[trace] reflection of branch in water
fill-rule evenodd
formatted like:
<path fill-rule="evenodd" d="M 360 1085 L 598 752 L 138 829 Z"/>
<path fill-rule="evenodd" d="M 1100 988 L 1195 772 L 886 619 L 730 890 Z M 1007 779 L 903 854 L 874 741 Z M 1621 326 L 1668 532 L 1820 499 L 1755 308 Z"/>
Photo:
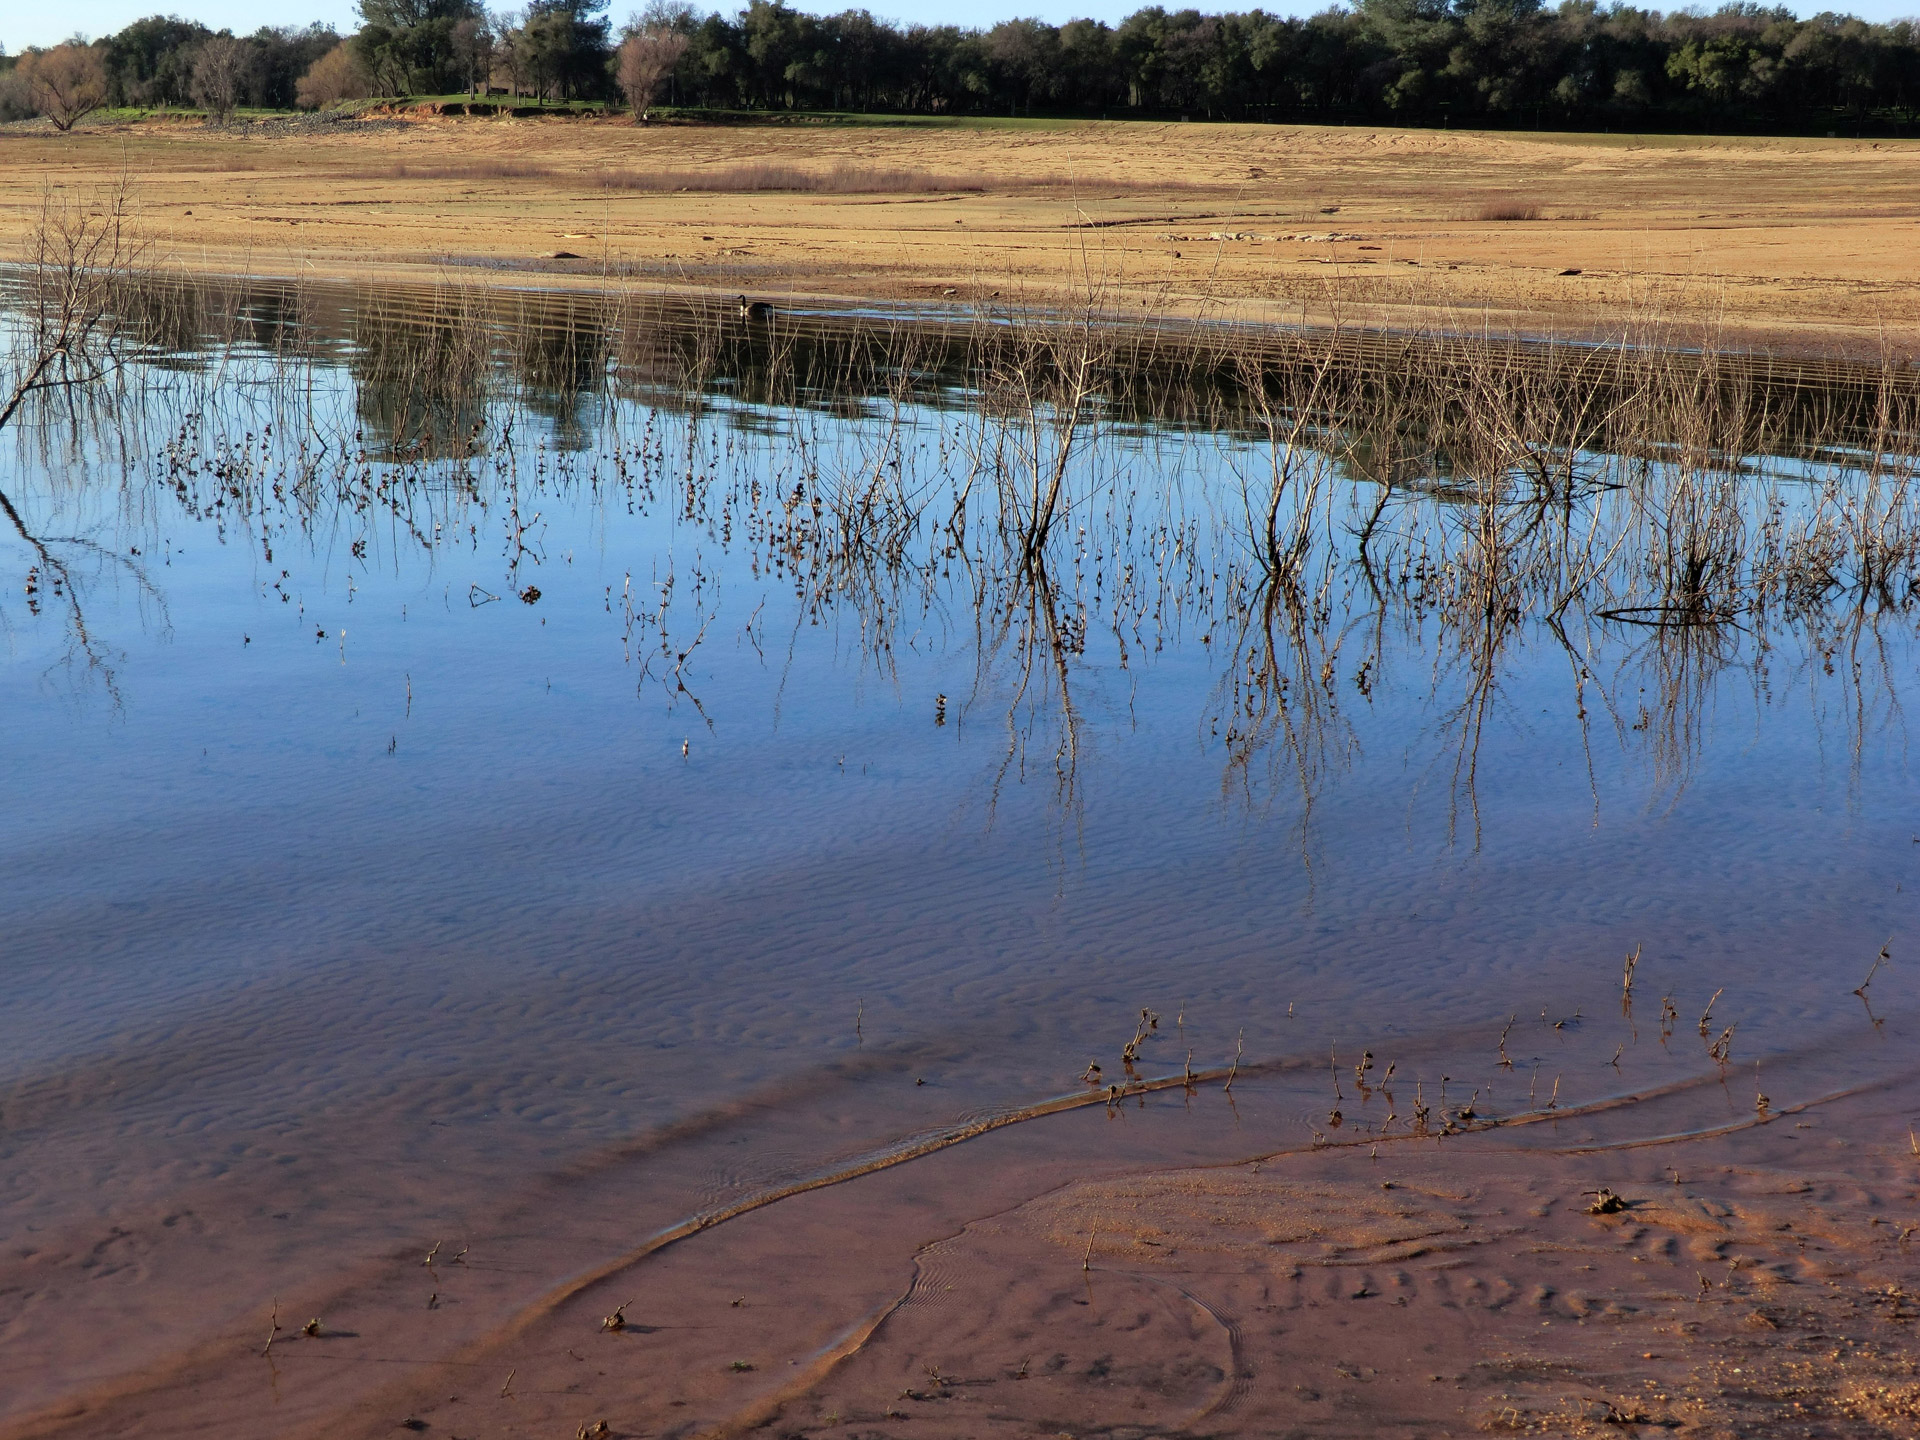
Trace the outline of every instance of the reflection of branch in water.
<path fill-rule="evenodd" d="M 1846 637 L 1847 663 L 1840 678 L 1844 690 L 1850 693 L 1852 702 L 1847 709 L 1850 733 L 1848 746 L 1850 787 L 1857 794 L 1861 783 L 1866 741 L 1873 730 L 1905 736 L 1904 713 L 1894 676 L 1894 665 L 1882 628 L 1887 611 L 1858 605 L 1840 623 Z M 1869 721 L 1874 702 L 1869 694 L 1870 684 L 1884 699 L 1885 717 L 1870 730 Z M 1870 635 L 1873 664 L 1870 668 L 1861 658 L 1861 641 Z M 1838 635 L 1829 638 L 1829 654 L 1837 654 L 1841 647 Z"/>
<path fill-rule="evenodd" d="M 1353 743 L 1351 727 L 1340 714 L 1332 681 L 1337 642 L 1329 637 L 1330 618 L 1324 581 L 1317 594 L 1304 594 L 1291 574 L 1269 573 L 1260 580 L 1253 603 L 1243 612 L 1239 634 L 1225 652 L 1226 667 L 1215 687 L 1209 725 L 1225 746 L 1226 766 L 1222 779 L 1223 796 L 1237 786 L 1250 802 L 1253 794 L 1251 769 L 1254 758 L 1265 753 L 1274 776 L 1283 762 L 1291 772 L 1302 802 L 1298 827 L 1304 845 L 1317 799 L 1325 783 L 1335 727 L 1349 749 Z"/>
<path fill-rule="evenodd" d="M 1720 676 L 1739 660 L 1740 630 L 1728 623 L 1665 625 L 1655 627 L 1640 653 L 1650 660 L 1655 682 L 1656 708 L 1649 714 L 1645 732 L 1653 763 L 1655 788 L 1670 787 L 1671 802 L 1676 802 L 1692 780 L 1694 768 L 1706 741 L 1708 713 Z M 1639 657 L 1630 650 L 1624 664 Z"/>
<path fill-rule="evenodd" d="M 37 592 L 50 587 L 55 598 L 65 602 L 68 643 L 65 662 L 69 667 L 79 661 L 89 675 L 97 676 L 116 708 L 123 702 L 110 652 L 102 646 L 89 625 L 79 583 L 62 551 L 69 548 L 92 556 L 102 564 L 116 565 L 132 576 L 144 596 L 160 606 L 164 630 L 165 600 L 144 569 L 132 557 L 120 555 L 82 537 L 42 537 L 32 530 L 7 494 L 0 491 L 0 511 L 38 559 L 39 580 L 31 570 L 26 587 L 30 608 L 38 613 Z"/>
<path fill-rule="evenodd" d="M 1011 655 L 1011 682 L 1004 699 L 1006 745 L 988 788 L 987 823 L 991 826 L 1006 779 L 1013 772 L 1024 783 L 1028 749 L 1043 716 L 1051 716 L 1059 729 L 1050 756 L 1054 779 L 1054 801 L 1063 817 L 1071 817 L 1078 827 L 1082 809 L 1078 767 L 1084 740 L 1084 719 L 1073 698 L 1071 657 L 1084 651 L 1084 622 L 1073 616 L 1062 618 L 1059 595 L 1051 580 L 1042 554 L 1016 571 L 1011 591 L 989 603 L 989 591 L 982 589 L 976 620 L 977 645 L 974 696 L 967 708 L 972 710 L 995 686 L 995 671 Z"/>
<path fill-rule="evenodd" d="M 1601 799 L 1592 746 L 1592 728 L 1586 700 L 1586 687 L 1591 680 L 1609 714 L 1613 713 L 1612 701 L 1604 685 L 1592 676 L 1589 666 L 1575 648 L 1565 629 L 1563 612 L 1557 610 L 1546 619 L 1549 629 L 1566 654 L 1572 673 L 1576 723 L 1580 734 L 1583 758 L 1593 807 L 1593 824 L 1598 827 L 1601 811 Z"/>
<path fill-rule="evenodd" d="M 675 641 L 669 630 L 669 616 L 678 578 L 669 554 L 669 569 L 666 579 L 657 583 L 659 602 L 653 610 L 635 609 L 631 602 L 631 576 L 623 600 L 626 625 L 626 639 L 630 657 L 639 658 L 640 669 L 636 689 L 644 687 L 647 680 L 654 679 L 667 694 L 669 713 L 682 697 L 691 703 L 710 732 L 715 727 L 698 695 L 687 685 L 689 663 L 703 642 L 717 612 L 702 605 L 697 558 L 695 564 L 696 583 L 692 591 L 699 625 L 691 641 Z M 631 644 L 634 622 L 638 621 L 655 628 L 656 643 L 644 654 Z M 654 674 L 653 666 L 660 661 L 664 673 Z"/>
<path fill-rule="evenodd" d="M 1464 794 L 1472 819 L 1475 850 L 1482 844 L 1482 823 L 1478 787 L 1479 762 L 1488 716 L 1500 692 L 1502 654 L 1520 625 L 1525 599 L 1526 568 L 1522 550 L 1542 534 L 1540 505 L 1519 507 L 1507 503 L 1505 475 L 1482 480 L 1454 563 L 1459 574 L 1452 636 L 1456 654 L 1468 678 L 1467 693 L 1442 719 L 1442 729 L 1458 729 L 1450 786 L 1447 829 L 1450 841 L 1457 833 L 1459 801 Z"/>
<path fill-rule="evenodd" d="M 1478 850 L 1483 835 L 1478 786 L 1478 768 L 1487 719 L 1499 691 L 1501 651 L 1514 626 L 1506 616 L 1487 615 L 1478 627 L 1462 635 L 1458 653 L 1465 662 L 1469 680 L 1467 694 L 1442 720 L 1442 729 L 1458 728 L 1449 793 L 1447 832 L 1450 842 L 1458 832 L 1459 802 L 1464 794 L 1472 817 L 1474 849 Z"/>

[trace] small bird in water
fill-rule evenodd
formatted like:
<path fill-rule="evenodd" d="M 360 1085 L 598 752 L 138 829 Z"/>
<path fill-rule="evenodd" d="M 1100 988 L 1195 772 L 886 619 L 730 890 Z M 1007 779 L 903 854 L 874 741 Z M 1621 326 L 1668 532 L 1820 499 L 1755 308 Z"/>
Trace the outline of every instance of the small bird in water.
<path fill-rule="evenodd" d="M 741 318 L 759 321 L 771 320 L 774 308 L 768 303 L 763 301 L 750 301 L 742 294 L 738 299 L 738 313 Z"/>

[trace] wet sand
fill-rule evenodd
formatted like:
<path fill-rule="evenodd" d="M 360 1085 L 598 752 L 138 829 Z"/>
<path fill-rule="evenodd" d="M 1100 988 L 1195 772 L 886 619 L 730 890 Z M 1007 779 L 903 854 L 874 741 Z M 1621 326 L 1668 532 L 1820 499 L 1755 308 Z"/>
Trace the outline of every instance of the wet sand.
<path fill-rule="evenodd" d="M 450 277 L 479 282 L 597 285 L 609 274 L 637 283 L 793 296 L 967 304 L 1016 295 L 1051 305 L 1095 297 L 1118 311 L 1593 333 L 1659 320 L 1739 343 L 1868 353 L 1911 334 L 1920 317 L 1920 143 L 1895 141 L 1773 140 L 1090 122 L 1035 125 L 636 127 L 625 121 L 413 118 L 255 138 L 158 121 L 57 136 L 26 126 L 0 130 L 0 240 L 25 233 L 49 184 L 66 194 L 131 178 L 156 259 L 189 267 L 264 275 Z M 876 193 L 675 192 L 678 179 L 756 165 L 908 175 Z M 1537 219 L 1480 218 L 1518 205 Z"/>
<path fill-rule="evenodd" d="M 1344 1089 L 1348 1119 L 1312 1143 L 1256 1153 L 1301 1065 L 1240 1077 L 1230 1098 L 1219 1079 L 1026 1121 L 897 1164 L 849 1162 L 785 1198 L 749 1187 L 731 1198 L 739 1214 L 608 1260 L 604 1251 L 645 1237 L 688 1198 L 669 1193 L 733 1145 L 761 1141 L 748 1105 L 674 1136 L 672 1164 L 634 1151 L 546 1178 L 470 1233 L 368 1254 L 355 1275 L 299 1284 L 296 1239 L 276 1258 L 277 1313 L 258 1305 L 215 1326 L 196 1352 L 15 1420 L 8 1435 L 240 1433 L 269 1415 L 278 1436 L 593 1434 L 1235 1434 L 1264 1435 L 1607 1434 L 1642 1425 L 1693 1435 L 1908 1435 L 1920 1413 L 1920 1358 L 1913 1350 L 1920 1165 L 1904 1133 L 1912 1079 L 1834 1091 L 1843 1067 L 1811 1058 L 1768 1082 L 1793 1098 L 1738 1118 L 1737 1073 L 1548 1111 L 1537 1107 L 1467 1133 L 1342 1136 L 1414 1101 L 1402 1084 Z M 157 1236 L 121 1231 L 94 1249 L 92 1286 L 122 1284 L 153 1255 Z M 1251 1155 L 1195 1167 L 1182 1158 L 1217 1149 L 1236 1131 Z M 85 1340 L 55 1323 L 39 1333 L 51 1359 Z M 191 1256 L 175 1285 L 220 1283 Z M 209 1232 L 218 1216 L 165 1219 Z"/>

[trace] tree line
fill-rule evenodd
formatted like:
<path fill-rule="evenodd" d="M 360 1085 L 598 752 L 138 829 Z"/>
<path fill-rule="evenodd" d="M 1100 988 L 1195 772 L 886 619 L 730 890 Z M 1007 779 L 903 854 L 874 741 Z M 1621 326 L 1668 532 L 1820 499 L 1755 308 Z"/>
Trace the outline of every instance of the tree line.
<path fill-rule="evenodd" d="M 1785 9 L 1737 2 L 1710 13 L 1657 11 L 1579 0 L 1361 0 L 1305 18 L 1144 8 L 1120 22 L 1009 20 L 986 29 L 889 24 L 861 9 L 816 16 L 775 0 L 752 0 L 738 14 L 702 13 L 683 0 L 657 0 L 616 33 L 604 0 L 532 0 L 523 10 L 492 12 L 476 0 L 360 0 L 362 27 L 344 40 L 322 25 L 234 36 L 182 20 L 153 16 L 107 38 L 0 60 L 0 117 L 32 111 L 66 124 L 76 102 L 100 105 L 197 105 L 224 114 L 236 107 L 324 106 L 359 97 L 464 94 L 631 105 L 637 117 L 656 104 L 711 110 L 828 110 L 946 115 L 1091 116 L 1656 130 L 1906 131 L 1920 119 L 1920 22 L 1876 24 L 1832 12 L 1801 20 Z"/>

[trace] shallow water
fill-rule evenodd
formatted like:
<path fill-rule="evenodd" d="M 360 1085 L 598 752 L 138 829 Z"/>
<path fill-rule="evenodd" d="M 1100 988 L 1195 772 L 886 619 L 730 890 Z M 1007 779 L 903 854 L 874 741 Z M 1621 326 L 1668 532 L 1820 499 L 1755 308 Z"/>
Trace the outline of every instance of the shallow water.
<path fill-rule="evenodd" d="M 524 346 L 487 393 L 416 404 L 369 360 L 381 301 L 361 295 L 305 315 L 298 354 L 177 336 L 114 399 L 41 406 L 0 449 L 0 489 L 70 573 L 58 594 L 28 540 L 0 533 L 7 811 L 0 904 L 0 1226 L 16 1259 L 0 1290 L 0 1423 L 178 1358 L 280 1294 L 336 1291 L 397 1247 L 483 1243 L 511 1212 L 549 1240 L 462 1341 L 680 1217 L 967 1121 L 1123 1078 L 1122 1050 L 1148 1007 L 1141 1075 L 1244 1066 L 1232 1112 L 1208 1099 L 1140 1126 L 996 1143 L 975 1181 L 1005 1204 L 1102 1167 L 1303 1147 L 1429 1103 L 1504 1115 L 1709 1079 L 1683 1128 L 1900 1073 L 1910 1044 L 1914 792 L 1905 713 L 1917 652 L 1910 599 L 1758 610 L 1710 627 L 1630 624 L 1635 590 L 1503 623 L 1491 656 L 1434 601 L 1373 591 L 1353 564 L 1352 523 L 1378 488 L 1350 460 L 1328 469 L 1324 557 L 1272 656 L 1287 685 L 1233 689 L 1267 660 L 1244 491 L 1269 460 L 1256 434 L 1114 411 L 1080 438 L 1042 582 L 1003 563 L 983 481 L 963 533 L 938 528 L 977 457 L 1010 443 L 948 375 L 907 394 L 776 391 L 720 364 L 691 388 L 559 320 L 544 359 Z M 1762 454 L 1741 482 L 1756 532 L 1769 502 L 1801 514 L 1847 462 Z M 1388 571 L 1437 553 L 1453 502 L 1417 474 L 1398 477 Z M 837 501 L 879 476 L 898 521 L 858 554 L 831 539 Z M 552 1196 L 618 1171 L 630 1214 Z M 163 1333 L 151 1320 L 193 1295 L 195 1324 Z M 728 318 L 691 316 L 681 330 L 739 333 Z M 1622 957 L 1640 955 L 1624 1011 Z"/>

